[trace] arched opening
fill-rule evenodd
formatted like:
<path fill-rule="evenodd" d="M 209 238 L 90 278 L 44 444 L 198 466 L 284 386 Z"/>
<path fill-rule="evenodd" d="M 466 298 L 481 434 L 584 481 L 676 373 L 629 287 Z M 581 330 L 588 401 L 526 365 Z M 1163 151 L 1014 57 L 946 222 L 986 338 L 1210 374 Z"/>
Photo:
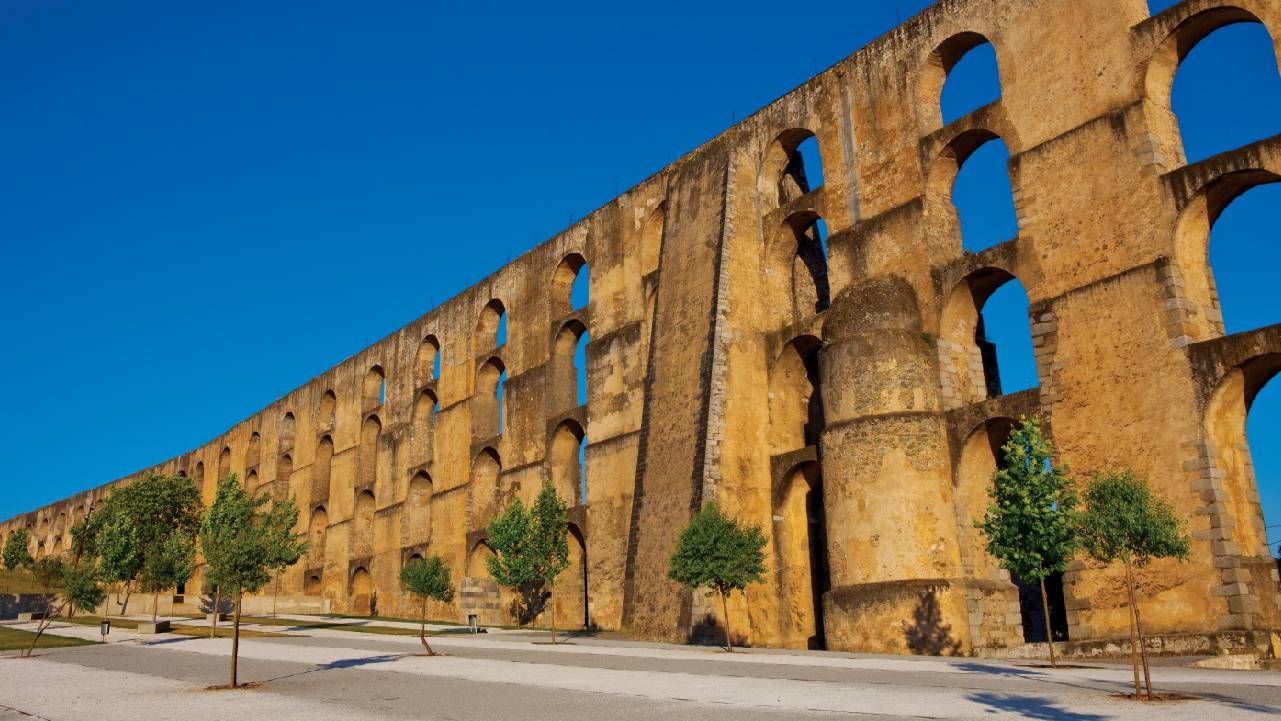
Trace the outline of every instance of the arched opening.
<path fill-rule="evenodd" d="M 246 475 L 243 482 L 244 488 L 252 495 L 260 495 L 261 491 L 261 485 L 257 471 L 256 470 L 250 470 Z"/>
<path fill-rule="evenodd" d="M 317 597 L 322 596 L 322 587 L 321 576 L 318 574 L 309 574 L 304 584 L 304 594 L 308 596 Z"/>
<path fill-rule="evenodd" d="M 218 460 L 218 473 L 217 482 L 220 483 L 230 475 L 231 471 L 231 451 L 230 447 L 225 446 L 220 453 Z"/>
<path fill-rule="evenodd" d="M 295 439 L 297 427 L 296 418 L 292 412 L 286 412 L 282 418 L 279 431 L 279 445 L 281 449 L 292 448 Z"/>
<path fill-rule="evenodd" d="M 586 262 L 581 254 L 571 253 L 560 262 L 553 275 L 550 288 L 551 314 L 552 318 L 560 318 L 575 310 L 585 307 L 588 301 L 589 270 Z"/>
<path fill-rule="evenodd" d="M 425 389 L 418 394 L 413 408 L 411 422 L 412 428 L 411 432 L 413 456 L 417 463 L 424 463 L 432 458 L 433 452 L 434 427 L 439 404 L 434 393 L 429 389 Z"/>
<path fill-rule="evenodd" d="M 817 446 L 825 424 L 819 387 L 818 354 L 822 342 L 812 336 L 801 336 L 787 344 L 771 369 L 768 398 L 770 414 L 770 454 L 776 455 L 810 446 Z"/>
<path fill-rule="evenodd" d="M 475 336 L 477 353 L 483 353 L 497 348 L 505 344 L 507 339 L 507 316 L 504 304 L 499 299 L 491 299 L 482 310 L 477 325 Z"/>
<path fill-rule="evenodd" d="M 1018 225 L 1009 165 L 1009 151 L 1002 139 L 993 137 L 974 149 L 959 162 L 951 197 L 958 218 L 963 250 L 977 252 L 1017 237 Z"/>
<path fill-rule="evenodd" d="M 321 398 L 318 410 L 319 426 L 323 429 L 332 430 L 336 425 L 336 395 L 333 390 L 326 390 Z"/>
<path fill-rule="evenodd" d="M 255 468 L 260 464 L 261 456 L 261 436 L 257 431 L 251 434 L 246 452 L 245 465 L 247 469 Z"/>
<path fill-rule="evenodd" d="M 585 435 L 580 425 L 576 421 L 568 420 L 558 425 L 552 436 L 548 457 L 549 465 L 549 476 L 557 493 L 569 506 L 585 504 L 585 470 L 582 464 Z"/>
<path fill-rule="evenodd" d="M 364 380 L 362 390 L 362 410 L 367 411 L 382 405 L 385 401 L 386 385 L 384 371 L 380 365 L 374 365 L 367 373 Z"/>
<path fill-rule="evenodd" d="M 326 434 L 319 442 L 311 474 L 311 490 L 310 499 L 312 503 L 327 503 L 330 495 L 330 490 L 334 449 L 332 437 Z"/>
<path fill-rule="evenodd" d="M 946 76 L 940 93 L 939 102 L 943 123 L 948 124 L 980 108 L 1000 100 L 1002 93 L 997 56 L 992 44 L 984 40 L 963 52 L 946 71 Z"/>
<path fill-rule="evenodd" d="M 377 416 L 371 414 L 362 424 L 360 445 L 358 458 L 359 468 L 358 487 L 379 488 L 379 473 L 378 452 L 382 429 L 382 424 Z"/>
<path fill-rule="evenodd" d="M 433 491 L 433 487 L 431 479 L 426 472 L 418 471 L 410 481 L 405 504 L 406 512 L 405 524 L 406 528 L 406 545 L 417 545 L 426 543 L 430 540 L 431 532 L 431 522 L 430 507 Z"/>
<path fill-rule="evenodd" d="M 202 497 L 207 501 L 212 499 L 214 495 L 214 484 L 210 483 L 206 488 L 205 466 L 203 462 L 197 462 L 193 470 L 192 479 L 198 489 L 201 489 Z"/>
<path fill-rule="evenodd" d="M 973 272 L 954 287 L 944 305 L 937 339 L 944 404 L 950 409 L 1038 386 L 1026 292 L 1015 277 L 1003 269 L 989 267 Z"/>
<path fill-rule="evenodd" d="M 417 385 L 422 386 L 439 379 L 440 359 L 440 343 L 434 335 L 428 335 L 421 341 L 415 360 L 415 376 Z"/>
<path fill-rule="evenodd" d="M 309 565 L 316 566 L 322 565 L 325 555 L 325 543 L 328 524 L 328 518 L 325 506 L 317 505 L 311 512 L 308 525 L 308 551 Z"/>
<path fill-rule="evenodd" d="M 499 357 L 491 357 L 483 363 L 477 374 L 476 391 L 472 401 L 474 434 L 475 438 L 491 438 L 502 432 L 504 418 L 503 389 L 506 378 L 506 368 Z"/>
<path fill-rule="evenodd" d="M 375 514 L 376 506 L 374 493 L 366 489 L 356 494 L 353 521 L 353 543 L 352 558 L 364 558 L 372 555 L 374 547 L 373 541 Z"/>
<path fill-rule="evenodd" d="M 469 529 L 483 529 L 498 510 L 498 483 L 502 468 L 499 455 L 496 450 L 487 447 L 477 454 L 472 463 L 469 494 L 470 518 Z"/>
<path fill-rule="evenodd" d="M 779 134 L 766 150 L 758 178 L 758 193 L 765 212 L 781 207 L 820 187 L 823 182 L 822 161 L 817 139 L 812 131 L 802 128 L 793 128 Z"/>
<path fill-rule="evenodd" d="M 588 570 L 585 540 L 581 530 L 576 524 L 570 523 L 567 528 L 568 538 L 568 561 L 566 569 L 558 576 L 554 592 L 556 596 L 556 621 L 559 626 L 566 628 L 580 627 L 585 629 L 591 627 L 590 606 L 588 594 Z"/>
<path fill-rule="evenodd" d="M 830 292 L 828 276 L 826 224 L 816 212 L 800 211 L 789 216 L 781 223 L 767 252 L 765 270 L 769 293 L 771 312 L 779 313 L 784 324 L 808 318 L 827 309 L 830 304 Z"/>
<path fill-rule="evenodd" d="M 351 612 L 355 615 L 373 615 L 373 592 L 371 576 L 363 566 L 357 568 L 352 575 L 351 586 Z"/>
<path fill-rule="evenodd" d="M 824 648 L 822 596 L 830 587 L 826 550 L 826 539 L 821 470 L 818 462 L 806 462 L 789 471 L 783 481 L 775 501 L 774 517 L 775 525 L 774 548 L 778 572 L 783 635 L 788 646 L 816 649 Z"/>
<path fill-rule="evenodd" d="M 991 642 L 1015 643 L 1020 639 L 1026 642 L 1045 642 L 1046 632 L 1039 583 L 1027 583 L 1012 577 L 986 549 L 986 537 L 974 524 L 984 517 L 989 503 L 989 491 L 997 471 L 1005 467 L 1005 455 L 1003 449 L 1016 422 L 1012 418 L 999 417 L 987 420 L 972 432 L 966 440 L 955 473 L 955 504 L 962 566 L 966 577 L 985 581 L 1012 582 L 1018 587 L 1021 621 L 1021 635 L 1017 638 L 1010 638 L 1015 629 L 984 628 L 982 632 L 992 634 Z M 1061 573 L 1045 579 L 1055 641 L 1069 640 Z"/>
<path fill-rule="evenodd" d="M 288 495 L 288 490 L 293 470 L 293 460 L 291 454 L 283 454 L 277 462 L 276 483 L 275 493 L 272 495 L 278 500 L 282 499 Z"/>
<path fill-rule="evenodd" d="M 1165 40 L 1148 64 L 1145 82 L 1148 99 L 1160 110 L 1171 111 L 1174 119 L 1168 129 L 1173 138 L 1172 161 L 1178 161 L 1181 153 L 1191 163 L 1281 132 L 1281 83 L 1274 39 L 1258 17 L 1244 9 L 1233 7 L 1210 8 L 1183 21 Z"/>
<path fill-rule="evenodd" d="M 554 341 L 551 361 L 551 386 L 548 390 L 549 409 L 554 415 L 586 403 L 586 377 L 585 349 L 588 341 L 588 331 L 580 320 L 573 319 L 562 326 Z"/>
<path fill-rule="evenodd" d="M 661 203 L 652 210 L 642 225 L 640 240 L 640 269 L 642 277 L 657 271 L 659 266 L 665 217 L 665 205 Z"/>

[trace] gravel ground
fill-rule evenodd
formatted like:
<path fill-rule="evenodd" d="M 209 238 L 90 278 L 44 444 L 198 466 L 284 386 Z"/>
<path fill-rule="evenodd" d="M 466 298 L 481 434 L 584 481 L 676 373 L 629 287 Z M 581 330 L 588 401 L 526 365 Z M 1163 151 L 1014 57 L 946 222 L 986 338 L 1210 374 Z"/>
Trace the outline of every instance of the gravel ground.
<path fill-rule="evenodd" d="M 582 714 L 610 720 L 676 718 L 814 719 L 858 714 L 884 718 L 1031 718 L 1100 721 L 1104 719 L 1259 718 L 1281 714 L 1281 674 L 1158 667 L 1153 672 L 1157 687 L 1197 694 L 1200 700 L 1147 705 L 1120 700 L 1111 695 L 1129 684 L 1128 667 L 1102 664 L 1054 671 L 1017 664 L 974 660 L 767 652 L 726 654 L 712 649 L 586 641 L 550 646 L 537 637 L 433 637 L 432 645 L 447 656 L 423 657 L 417 639 L 319 629 L 280 638 L 242 640 L 241 680 L 262 684 L 244 691 L 205 690 L 226 680 L 230 641 L 169 635 L 151 636 L 145 645 L 136 634 L 113 631 L 111 644 L 48 651 L 33 660 L 0 657 L 0 721 L 22 718 L 127 720 L 172 718 L 187 721 L 230 718 L 293 719 L 550 719 Z M 97 629 L 64 626 L 53 632 L 94 639 Z"/>

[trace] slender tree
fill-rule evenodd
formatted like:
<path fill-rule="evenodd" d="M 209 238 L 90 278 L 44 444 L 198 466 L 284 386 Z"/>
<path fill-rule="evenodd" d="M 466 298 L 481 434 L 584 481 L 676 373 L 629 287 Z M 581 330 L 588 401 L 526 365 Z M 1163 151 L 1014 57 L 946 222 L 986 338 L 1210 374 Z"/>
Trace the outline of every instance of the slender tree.
<path fill-rule="evenodd" d="M 265 496 L 250 497 L 237 481 L 234 474 L 230 474 L 219 485 L 215 501 L 206 514 L 200 528 L 200 545 L 207 564 L 209 579 L 234 599 L 234 625 L 230 666 L 230 688 L 238 686 L 237 674 L 240 624 L 244 592 L 259 592 L 271 579 L 271 570 L 294 564 L 306 551 L 306 543 L 292 534 L 298 518 L 298 510 L 292 499 L 272 502 Z"/>
<path fill-rule="evenodd" d="M 1124 568 L 1128 602 L 1135 696 L 1141 696 L 1139 672 L 1142 665 L 1147 700 L 1152 700 L 1153 696 L 1150 674 L 1134 580 L 1135 568 L 1145 566 L 1156 558 L 1188 559 L 1190 539 L 1171 507 L 1128 468 L 1117 472 L 1098 474 L 1085 492 L 1086 509 L 1081 518 L 1080 529 L 1081 543 L 1090 556 L 1104 564 L 1120 561 Z"/>
<path fill-rule="evenodd" d="M 60 593 L 48 595 L 45 605 L 45 609 L 30 644 L 22 653 L 22 657 L 30 657 L 39 640 L 54 618 L 70 608 L 91 612 L 102 601 L 104 594 L 100 586 L 95 567 L 89 563 L 66 563 L 58 557 L 41 558 L 32 565 L 33 572 L 43 587 L 52 590 L 56 588 Z"/>
<path fill-rule="evenodd" d="M 748 584 L 764 580 L 764 547 L 767 541 L 759 526 L 742 524 L 723 514 L 715 502 L 708 502 L 691 519 L 681 533 L 675 550 L 669 562 L 668 577 L 691 590 L 707 586 L 720 595 L 725 623 L 726 652 L 733 652 L 727 598 L 735 590 L 744 591 Z"/>
<path fill-rule="evenodd" d="M 504 511 L 491 519 L 486 527 L 486 541 L 495 554 L 486 559 L 487 568 L 492 578 L 499 584 L 517 591 L 526 590 L 540 579 L 530 546 L 533 538 L 533 518 L 520 499 L 516 498 Z M 518 619 L 523 626 L 525 616 L 533 613 L 533 602 L 526 598 L 526 609 Z"/>
<path fill-rule="evenodd" d="M 440 556 L 434 555 L 424 559 L 420 558 L 412 559 L 401 568 L 400 580 L 404 589 L 420 599 L 420 641 L 429 656 L 436 655 L 426 640 L 425 623 L 428 599 L 446 603 L 453 601 L 454 589 L 451 581 L 449 569 Z"/>
<path fill-rule="evenodd" d="M 1064 468 L 1052 465 L 1050 446 L 1044 438 L 1038 421 L 1025 419 L 1015 428 L 1002 448 L 1004 463 L 996 473 L 989 489 L 990 503 L 984 518 L 974 523 L 985 534 L 987 551 L 1018 580 L 1039 584 L 1051 666 L 1057 666 L 1045 579 L 1052 574 L 1061 573 L 1076 552 L 1077 544 L 1076 535 L 1078 495 Z"/>
<path fill-rule="evenodd" d="M 556 607 L 555 584 L 558 577 L 568 566 L 568 523 L 566 503 L 560 498 L 553 483 L 549 480 L 545 480 L 532 510 L 531 537 L 529 547 L 536 576 L 546 588 L 551 599 L 550 622 L 552 644 L 557 643 L 556 626 Z"/>
<path fill-rule="evenodd" d="M 12 571 L 20 567 L 30 567 L 33 560 L 28 549 L 30 542 L 29 534 L 25 528 L 18 528 L 7 537 L 2 552 L 3 567 L 8 571 Z"/>

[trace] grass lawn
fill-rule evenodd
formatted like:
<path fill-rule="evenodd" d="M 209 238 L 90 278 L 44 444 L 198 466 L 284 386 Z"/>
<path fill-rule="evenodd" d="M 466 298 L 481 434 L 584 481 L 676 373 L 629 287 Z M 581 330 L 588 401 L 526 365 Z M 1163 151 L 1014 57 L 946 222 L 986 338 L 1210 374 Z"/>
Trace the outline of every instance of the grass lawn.
<path fill-rule="evenodd" d="M 31 640 L 35 636 L 34 632 L 4 627 L 0 627 L 0 651 L 25 649 L 30 646 Z M 91 645 L 98 642 L 75 638 L 53 635 L 45 632 L 41 637 L 35 648 L 52 648 Z"/>
<path fill-rule="evenodd" d="M 210 629 L 207 623 L 196 624 L 175 622 L 171 624 L 171 633 L 196 637 L 208 637 Z M 240 634 L 241 638 L 288 637 L 288 634 L 252 630 L 242 628 Z M 102 619 L 98 616 L 90 616 L 86 615 L 62 620 L 82 625 L 97 626 Z M 132 619 L 114 618 L 110 618 L 113 628 L 120 628 L 136 630 L 138 621 Z M 230 622 L 220 622 L 215 631 L 215 637 L 222 638 L 231 637 L 233 630 Z"/>
<path fill-rule="evenodd" d="M 335 630 L 386 635 L 411 636 L 418 636 L 418 629 L 340 623 L 336 622 L 329 623 L 321 621 L 302 621 L 278 618 L 262 617 L 247 617 L 242 619 L 242 623 L 249 623 L 272 626 L 281 626 L 299 628 L 330 629 Z M 434 635 L 429 630 L 428 635 Z M 370 620 L 366 618 L 362 620 Z"/>

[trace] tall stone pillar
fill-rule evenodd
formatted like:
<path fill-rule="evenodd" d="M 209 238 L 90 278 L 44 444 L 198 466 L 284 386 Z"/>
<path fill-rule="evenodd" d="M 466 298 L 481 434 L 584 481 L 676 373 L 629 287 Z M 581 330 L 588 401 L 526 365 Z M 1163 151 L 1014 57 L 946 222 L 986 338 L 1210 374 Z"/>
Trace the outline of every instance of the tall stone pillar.
<path fill-rule="evenodd" d="M 823 401 L 827 427 L 820 441 L 832 589 L 824 598 L 826 640 L 829 648 L 880 652 L 959 653 L 970 649 L 964 584 L 958 581 L 960 562 L 951 478 L 949 444 L 938 396 L 937 352 L 923 331 L 915 291 L 902 278 L 870 279 L 844 292 L 828 311 L 820 360 Z"/>

